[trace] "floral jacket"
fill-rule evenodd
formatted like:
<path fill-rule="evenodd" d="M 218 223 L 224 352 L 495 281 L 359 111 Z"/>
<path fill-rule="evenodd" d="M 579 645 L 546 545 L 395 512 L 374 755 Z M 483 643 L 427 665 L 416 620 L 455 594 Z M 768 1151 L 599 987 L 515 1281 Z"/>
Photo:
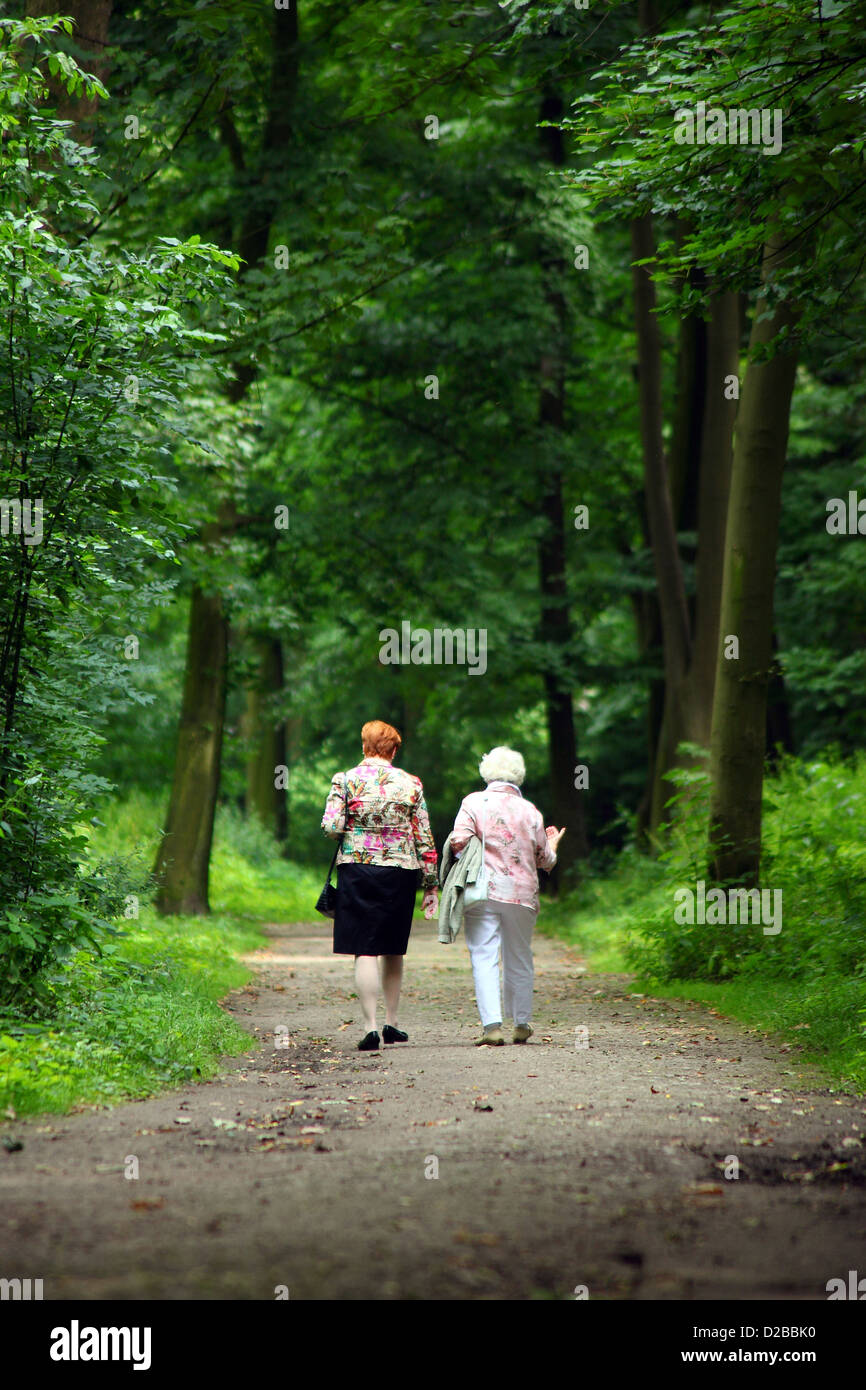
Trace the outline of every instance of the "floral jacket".
<path fill-rule="evenodd" d="M 556 862 L 556 854 L 548 842 L 541 813 L 513 784 L 493 780 L 485 790 L 472 793 L 463 800 L 450 837 L 451 848 L 459 854 L 474 835 L 485 840 L 485 862 L 489 875 L 489 897 L 494 900 L 527 906 L 537 913 L 539 906 L 537 868 L 550 870 Z"/>
<path fill-rule="evenodd" d="M 357 766 L 333 778 L 322 821 L 322 828 L 331 838 L 340 838 L 345 827 L 344 778 L 348 787 L 348 823 L 337 863 L 362 863 L 422 870 L 424 890 L 437 886 L 437 853 L 431 830 L 421 782 L 418 778 L 389 764 L 366 759 Z"/>

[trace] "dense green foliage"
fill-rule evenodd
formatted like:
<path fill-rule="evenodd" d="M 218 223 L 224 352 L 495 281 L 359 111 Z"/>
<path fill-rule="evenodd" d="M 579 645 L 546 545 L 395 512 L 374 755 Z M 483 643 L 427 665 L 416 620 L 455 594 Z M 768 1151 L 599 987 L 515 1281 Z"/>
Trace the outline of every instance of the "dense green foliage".
<path fill-rule="evenodd" d="M 79 237 L 81 225 L 96 213 L 91 162 L 44 107 L 48 88 L 39 67 L 20 61 L 25 40 L 59 69 L 48 20 L 17 25 L 5 20 L 0 28 L 0 121 L 4 134 L 0 164 L 0 298 L 4 352 L 0 374 L 0 432 L 2 492 L 22 509 L 0 548 L 0 583 L 5 605 L 0 663 L 0 844 L 0 1002 L 25 1001 L 39 991 L 43 969 L 79 945 L 97 946 L 123 902 L 122 882 L 78 869 L 83 842 L 70 828 L 109 784 L 94 772 L 95 718 L 113 699 L 134 702 L 119 643 L 103 630 L 105 607 L 130 620 L 165 588 L 164 577 L 147 593 L 147 570 L 155 555 L 171 563 L 177 528 L 164 515 L 164 493 L 172 484 L 159 471 L 159 455 L 193 365 L 176 351 L 179 340 L 200 347 L 215 336 L 191 323 L 190 306 L 218 290 L 216 267 L 234 263 L 215 248 L 157 237 L 148 251 L 107 254 Z M 68 62 L 60 70 L 70 90 L 105 91 Z M 144 420 L 135 403 L 149 402 Z"/>
<path fill-rule="evenodd" d="M 571 698 L 591 855 L 545 920 L 589 945 L 600 964 L 631 964 L 647 978 L 813 999 L 821 1019 L 837 1013 L 856 1052 L 862 994 L 866 600 L 861 536 L 827 533 L 827 500 L 866 492 L 862 248 L 866 53 L 858 5 L 791 0 L 725 8 L 674 3 L 642 29 L 636 4 L 519 0 L 459 7 L 405 0 L 299 4 L 297 36 L 277 9 L 254 1 L 113 3 L 104 54 L 18 0 L 0 24 L 0 499 L 42 499 L 45 541 L 0 536 L 0 995 L 22 1074 L 48 1058 L 47 1022 L 82 1048 L 68 1095 L 140 1094 L 225 1042 L 209 1002 L 234 979 L 235 918 L 308 916 L 330 849 L 318 827 L 330 775 L 357 760 L 360 724 L 381 716 L 403 730 L 402 763 L 422 778 L 440 845 L 488 747 L 505 741 L 525 752 L 528 796 L 548 812 L 566 753 L 550 735 L 551 688 Z M 741 377 L 766 237 L 787 236 L 796 250 L 769 296 L 797 299 L 799 356 L 783 492 L 774 621 L 778 666 L 773 697 L 787 749 L 765 788 L 764 882 L 784 892 L 784 931 L 772 938 L 674 923 L 673 891 L 706 875 L 705 781 L 692 772 L 668 848 L 654 861 L 635 848 L 664 663 L 653 619 L 656 587 L 645 515 L 629 220 L 646 211 L 655 218 L 664 442 L 673 445 L 682 328 L 724 289 L 742 295 Z M 227 691 L 212 876 L 213 924 L 156 921 L 149 877 L 172 786 L 194 594 L 218 598 L 228 637 Z M 674 142 L 675 113 L 699 102 L 781 110 L 785 139 L 779 151 Z M 412 627 L 485 630 L 487 669 L 380 662 L 381 631 Z M 280 842 L 252 814 L 249 762 L 273 729 L 285 735 L 288 835 Z M 678 535 L 687 599 L 694 605 L 696 537 L 687 523 Z M 265 683 L 257 663 L 263 641 L 280 650 L 281 679 Z M 543 585 L 544 557 L 561 542 L 561 593 Z M 211 954 L 214 976 L 197 994 L 194 962 Z M 158 1042 L 177 1008 L 178 1043 Z M 124 916 L 131 893 L 143 904 L 137 925 Z M 107 1064 L 115 1035 L 126 1063 Z"/>

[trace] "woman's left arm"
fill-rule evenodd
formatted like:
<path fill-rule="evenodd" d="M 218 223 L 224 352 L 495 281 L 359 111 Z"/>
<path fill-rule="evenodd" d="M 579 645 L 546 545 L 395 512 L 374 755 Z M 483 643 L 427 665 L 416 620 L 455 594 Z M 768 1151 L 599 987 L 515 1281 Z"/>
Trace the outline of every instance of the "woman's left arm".
<path fill-rule="evenodd" d="M 419 799 L 413 806 L 411 824 L 415 848 L 422 870 L 425 894 L 438 887 L 437 865 L 438 857 L 422 789 Z"/>
<path fill-rule="evenodd" d="M 332 780 L 331 788 L 327 799 L 322 821 L 322 828 L 327 836 L 338 839 L 343 833 L 345 828 L 347 811 L 347 782 L 341 774 L 337 774 Z"/>

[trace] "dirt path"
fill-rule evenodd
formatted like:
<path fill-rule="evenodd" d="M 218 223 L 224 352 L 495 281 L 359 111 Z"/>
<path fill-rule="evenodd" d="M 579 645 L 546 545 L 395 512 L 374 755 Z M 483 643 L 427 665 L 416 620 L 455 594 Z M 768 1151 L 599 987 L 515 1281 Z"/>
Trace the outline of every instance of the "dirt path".
<path fill-rule="evenodd" d="M 698 1006 L 628 996 L 623 977 L 587 975 L 567 948 L 537 937 L 536 1034 L 527 1047 L 474 1048 L 477 1025 L 465 944 L 440 947 L 430 926 L 416 924 L 410 948 L 402 1022 L 412 1042 L 366 1056 L 354 1048 L 361 1033 L 348 960 L 332 957 L 327 929 L 302 925 L 270 928 L 271 947 L 254 957 L 258 985 L 231 997 L 230 1011 L 258 1037 L 255 1050 L 229 1062 L 219 1079 L 150 1101 L 14 1125 L 24 1150 L 0 1156 L 0 1276 L 44 1278 L 45 1298 L 273 1298 L 276 1285 L 286 1285 L 292 1298 L 572 1298 L 579 1284 L 594 1298 L 826 1298 L 826 1280 L 866 1266 L 866 1103 L 812 1087 L 794 1053 L 785 1053 Z M 726 1180 L 719 1166 L 731 1154 L 740 1164 L 739 1180 Z M 139 1180 L 123 1177 L 128 1155 L 138 1158 Z"/>

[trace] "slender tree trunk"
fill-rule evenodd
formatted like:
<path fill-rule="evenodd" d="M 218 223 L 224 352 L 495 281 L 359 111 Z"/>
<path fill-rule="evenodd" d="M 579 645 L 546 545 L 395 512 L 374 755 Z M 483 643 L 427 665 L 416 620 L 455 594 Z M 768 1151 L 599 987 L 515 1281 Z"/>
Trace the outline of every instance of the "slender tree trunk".
<path fill-rule="evenodd" d="M 163 914 L 201 914 L 209 912 L 208 887 L 209 864 L 220 773 L 226 686 L 227 629 L 220 595 L 206 594 L 197 585 L 192 592 L 189 621 L 188 658 L 182 700 L 175 775 L 164 835 L 159 847 L 154 871 L 158 884 L 156 907 Z"/>
<path fill-rule="evenodd" d="M 281 641 L 277 638 L 266 636 L 252 639 L 257 657 L 257 670 L 254 680 L 247 686 L 243 719 L 244 736 L 247 743 L 245 806 L 248 814 L 255 814 L 280 842 L 285 843 L 287 831 L 286 790 L 276 787 L 277 771 L 286 766 L 286 731 L 284 721 L 272 710 L 273 698 L 283 690 L 283 661 Z"/>
<path fill-rule="evenodd" d="M 696 531 L 700 469 L 700 450 L 705 402 L 707 337 L 706 325 L 696 314 L 681 318 L 679 329 L 674 417 L 670 449 L 666 458 L 674 531 Z M 661 718 L 651 766 L 651 780 L 649 800 L 649 828 L 651 842 L 656 836 L 665 815 L 665 803 L 673 791 L 666 774 L 680 762 L 677 751 L 679 743 L 688 737 L 688 672 L 687 668 L 673 683 L 669 677 L 663 682 Z M 681 555 L 678 541 L 678 564 L 681 571 L 683 558 L 695 559 L 694 545 L 689 556 Z M 686 598 L 689 626 L 693 625 L 694 613 Z M 685 660 L 692 658 L 690 641 Z M 689 278 L 697 279 L 697 272 Z"/>
<path fill-rule="evenodd" d="M 687 667 L 690 645 L 688 611 L 679 554 L 662 434 L 661 345 L 658 322 L 654 312 L 656 299 L 654 286 L 648 268 L 642 265 L 633 265 L 634 306 L 638 345 L 640 418 L 643 455 L 647 522 L 653 551 L 664 641 L 665 679 L 672 683 L 683 676 Z M 651 218 L 646 214 L 632 224 L 632 261 L 653 256 L 655 249 Z"/>
<path fill-rule="evenodd" d="M 557 892 L 565 872 L 589 853 L 583 793 L 575 784 L 578 759 L 572 693 L 568 682 L 553 663 L 544 672 L 551 797 L 548 812 L 554 825 L 568 829 L 558 849 L 558 862 L 548 881 L 552 890 Z M 541 599 L 540 640 L 559 656 L 571 651 L 573 636 L 567 580 L 562 468 L 558 461 L 546 468 L 542 504 L 545 526 L 538 548 Z M 545 274 L 545 296 L 554 316 L 554 334 L 540 365 L 539 423 L 547 436 L 565 431 L 565 362 L 568 349 L 568 314 L 561 281 L 567 270 L 562 256 L 543 246 L 541 255 Z M 563 167 L 565 156 L 562 132 L 553 126 L 541 129 L 542 150 L 553 167 Z M 558 121 L 564 113 L 560 96 L 551 93 L 541 101 L 541 120 Z M 553 448 L 545 456 L 555 457 Z"/>
<path fill-rule="evenodd" d="M 772 642 L 773 664 L 768 692 L 766 742 L 768 767 L 776 769 L 780 760 L 780 753 L 793 753 L 795 748 L 795 742 L 787 690 L 782 672 L 777 660 L 778 650 L 778 641 L 774 631 Z"/>
<path fill-rule="evenodd" d="M 725 293 L 712 301 L 710 320 L 705 337 L 706 367 L 684 382 L 684 386 L 701 392 L 700 411 L 693 407 L 680 431 L 688 440 L 689 457 L 679 470 L 684 476 L 679 488 L 681 505 L 689 507 L 680 516 L 681 527 L 697 530 L 696 585 L 688 666 L 673 688 L 668 680 L 665 686 L 665 705 L 654 768 L 650 818 L 651 835 L 655 835 L 666 816 L 665 803 L 674 791 L 666 776 L 674 767 L 691 765 L 691 759 L 677 751 L 682 742 L 709 746 L 716 665 L 724 541 L 732 461 L 733 432 L 737 402 L 726 379 L 737 374 L 739 341 L 739 308 L 737 295 Z M 692 424 L 695 418 L 701 423 L 697 432 Z M 697 515 L 690 514 L 693 497 Z"/>
<path fill-rule="evenodd" d="M 682 727 L 682 686 L 688 666 L 690 650 L 689 618 L 662 434 L 661 343 L 655 309 L 655 289 L 647 266 L 633 264 L 634 311 L 637 335 L 640 418 L 647 525 L 653 553 L 662 635 L 665 686 L 664 707 L 656 765 L 669 759 L 668 747 L 674 730 Z M 655 248 L 651 217 L 646 214 L 631 224 L 633 263 L 654 255 Z M 654 779 L 650 824 L 654 828 L 659 821 L 660 778 Z"/>
<path fill-rule="evenodd" d="M 796 324 L 797 309 L 787 300 L 770 310 L 762 293 L 752 323 L 748 364 L 737 419 L 725 552 L 720 633 L 711 739 L 712 787 L 710 817 L 713 875 L 720 881 L 754 884 L 759 877 L 761 846 L 761 805 L 766 742 L 767 692 L 772 662 L 773 602 L 782 483 L 796 366 L 796 354 L 785 345 L 768 361 L 751 361 L 751 353 Z M 765 246 L 762 279 L 765 285 L 790 255 L 774 238 Z M 724 656 L 727 637 L 738 638 L 739 659 Z"/>
<path fill-rule="evenodd" d="M 197 720 L 193 706 L 189 707 L 190 734 L 185 737 L 183 717 L 178 741 L 166 842 L 170 832 L 174 847 L 160 850 L 155 869 L 159 884 L 157 904 L 161 912 L 208 911 L 208 867 L 217 797 L 226 699 L 225 660 L 219 677 L 213 653 L 228 651 L 228 622 L 222 595 L 215 593 L 206 598 L 195 591 L 185 674 L 185 693 L 201 700 L 203 719 Z M 273 42 L 265 126 L 253 170 L 249 169 L 236 132 L 225 110 L 221 117 L 221 130 L 229 130 L 235 147 L 233 157 L 236 174 L 248 196 L 237 248 L 243 260 L 239 280 L 251 269 L 259 267 L 267 251 L 272 224 L 281 201 L 280 170 L 285 166 L 294 133 L 294 109 L 298 72 L 298 0 L 290 0 L 287 8 L 274 11 L 272 23 Z M 240 403 L 256 375 L 253 363 L 236 363 L 234 378 L 227 393 L 232 404 Z M 219 506 L 215 535 L 228 536 L 238 524 L 233 500 L 225 498 Z M 207 777 L 196 776 L 196 762 L 204 756 L 204 729 L 209 750 Z M 196 637 L 199 622 L 214 644 L 212 650 Z M 178 833 L 181 814 L 192 826 L 190 833 Z M 199 736 L 191 736 L 196 723 L 202 727 Z M 181 907 L 180 903 L 197 903 L 198 907 Z"/>
<path fill-rule="evenodd" d="M 677 359 L 674 417 L 667 463 L 672 509 L 676 530 L 692 532 L 697 530 L 699 470 L 706 392 L 708 337 L 707 324 L 699 314 L 693 313 L 680 319 Z M 697 284 L 704 278 L 694 271 L 688 278 L 690 284 Z M 693 553 L 685 558 L 694 558 Z"/>
<path fill-rule="evenodd" d="M 578 760 L 571 691 L 556 671 L 546 669 L 544 677 L 550 770 L 551 803 L 548 809 L 551 824 L 568 827 L 558 849 L 558 863 L 550 878 L 551 888 L 557 891 L 562 873 L 589 853 L 582 793 L 575 785 Z M 539 545 L 539 564 L 542 601 L 540 636 L 542 642 L 561 652 L 569 650 L 572 634 L 566 587 L 561 476 L 557 474 L 544 499 L 543 508 L 548 525 L 547 533 Z"/>
<path fill-rule="evenodd" d="M 700 455 L 700 473 L 698 499 L 698 536 L 694 632 L 689 677 L 689 740 L 709 747 L 717 658 L 725 542 L 733 453 L 733 441 L 738 401 L 729 388 L 729 379 L 738 377 L 740 326 L 738 295 L 729 291 L 713 299 L 707 337 L 706 387 Z"/>

